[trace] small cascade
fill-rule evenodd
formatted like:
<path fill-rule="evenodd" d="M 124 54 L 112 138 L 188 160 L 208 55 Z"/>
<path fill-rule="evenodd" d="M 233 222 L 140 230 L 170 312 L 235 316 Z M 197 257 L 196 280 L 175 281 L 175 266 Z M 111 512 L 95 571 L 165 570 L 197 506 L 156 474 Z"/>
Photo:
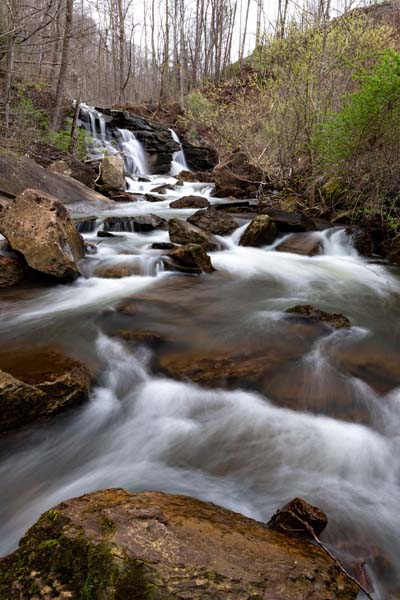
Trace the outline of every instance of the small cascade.
<path fill-rule="evenodd" d="M 132 132 L 126 129 L 117 129 L 118 136 L 120 137 L 120 145 L 125 166 L 125 172 L 130 175 L 145 175 L 150 173 L 146 153 L 142 145 L 137 139 Z"/>
<path fill-rule="evenodd" d="M 124 129 L 111 129 L 107 127 L 106 121 L 102 113 L 82 102 L 80 108 L 80 118 L 82 127 L 88 131 L 92 138 L 88 145 L 88 154 L 92 160 L 100 159 L 106 154 L 115 154 L 120 153 L 123 157 L 125 168 L 125 173 L 127 177 L 135 175 L 150 175 L 150 170 L 147 158 L 146 153 L 142 145 L 131 131 Z"/>
<path fill-rule="evenodd" d="M 171 175 L 177 175 L 180 171 L 185 170 L 190 170 L 187 163 L 182 144 L 176 132 L 172 129 L 170 129 L 171 134 L 174 141 L 180 146 L 180 150 L 173 154 L 173 160 L 171 164 L 171 169 L 170 171 Z"/>

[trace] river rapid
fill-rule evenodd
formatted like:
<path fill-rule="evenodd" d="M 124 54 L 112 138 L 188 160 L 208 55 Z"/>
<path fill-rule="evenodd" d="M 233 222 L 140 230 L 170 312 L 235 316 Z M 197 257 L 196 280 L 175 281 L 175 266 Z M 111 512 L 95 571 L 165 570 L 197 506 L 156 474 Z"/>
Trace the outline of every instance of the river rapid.
<path fill-rule="evenodd" d="M 97 238 L 105 217 L 153 213 L 165 218 L 190 216 L 195 209 L 169 209 L 171 200 L 193 193 L 218 203 L 209 184 L 191 183 L 168 191 L 156 202 L 116 203 L 115 209 L 98 213 L 95 227 L 83 237 L 98 244 L 98 254 L 88 255 L 80 265 L 84 276 L 71 284 L 46 286 L 33 284 L 0 293 L 2 348 L 30 347 L 36 344 L 56 344 L 88 365 L 97 378 L 88 402 L 71 412 L 3 437 L 0 441 L 0 554 L 14 550 L 20 537 L 43 511 L 67 498 L 108 487 L 181 493 L 211 501 L 265 522 L 275 510 L 297 495 L 325 510 L 330 522 L 322 539 L 357 573 L 362 562 L 377 599 L 400 598 L 400 390 L 388 385 L 380 374 L 381 390 L 367 377 L 353 375 L 344 366 L 347 357 L 368 356 L 371 365 L 391 363 L 400 355 L 400 270 L 359 256 L 340 227 L 316 233 L 323 245 L 323 255 L 308 257 L 275 251 L 274 246 L 261 248 L 242 247 L 237 244 L 246 222 L 239 218 L 236 232 L 220 239 L 221 250 L 209 254 L 216 271 L 200 277 L 166 272 L 160 251 L 149 248 L 153 242 L 168 242 L 168 233 L 160 229 L 150 233 L 121 232 L 112 238 Z M 281 352 L 283 358 L 267 382 L 264 392 L 241 389 L 209 389 L 163 376 L 152 368 L 154 350 L 125 341 L 114 334 L 121 330 L 155 331 L 165 337 L 174 351 L 198 352 L 226 350 Z M 351 320 L 352 328 L 311 336 L 283 311 L 297 304 L 312 304 L 322 310 L 345 314 Z M 96 277 L 98 267 L 126 264 L 136 264 L 136 274 L 118 279 Z M 130 190 L 142 194 L 162 183 L 176 183 L 174 178 L 152 176 L 145 183 L 133 175 L 129 180 Z M 131 311 L 119 312 L 119 304 L 133 301 Z"/>

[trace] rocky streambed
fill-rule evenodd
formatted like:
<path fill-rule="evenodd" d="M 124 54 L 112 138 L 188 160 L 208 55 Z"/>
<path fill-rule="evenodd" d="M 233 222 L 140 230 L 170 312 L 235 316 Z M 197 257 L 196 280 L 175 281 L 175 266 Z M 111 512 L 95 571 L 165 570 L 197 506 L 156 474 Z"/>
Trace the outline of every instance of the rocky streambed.
<path fill-rule="evenodd" d="M 165 598 L 356 598 L 357 589 L 315 541 L 264 528 L 273 513 L 297 495 L 326 512 L 330 522 L 320 539 L 375 599 L 400 598 L 398 509 L 399 499 L 399 356 L 400 277 L 398 267 L 361 254 L 352 232 L 267 203 L 222 197 L 245 186 L 244 178 L 231 179 L 222 169 L 215 188 L 205 174 L 147 175 L 132 174 L 119 202 L 99 196 L 64 205 L 42 193 L 15 191 L 16 201 L 5 201 L 0 216 L 0 228 L 14 250 L 3 244 L 0 258 L 1 308 L 0 399 L 1 403 L 0 474 L 0 551 L 4 556 L 14 551 L 20 538 L 35 521 L 16 552 L 0 562 L 0 599 L 27 598 Z"/>

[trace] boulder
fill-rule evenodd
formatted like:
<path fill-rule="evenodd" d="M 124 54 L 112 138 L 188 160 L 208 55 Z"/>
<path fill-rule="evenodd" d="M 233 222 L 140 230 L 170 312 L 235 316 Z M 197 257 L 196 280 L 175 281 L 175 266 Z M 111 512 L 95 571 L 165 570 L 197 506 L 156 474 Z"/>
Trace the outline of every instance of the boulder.
<path fill-rule="evenodd" d="M 215 149 L 204 145 L 195 145 L 191 143 L 183 137 L 181 141 L 187 164 L 188 164 L 189 168 L 196 172 L 206 172 L 212 171 L 218 162 L 218 155 Z M 197 179 L 197 181 L 201 181 L 201 179 Z M 207 172 L 205 176 L 207 176 Z M 208 177 L 207 181 L 209 181 Z"/>
<path fill-rule="evenodd" d="M 84 255 L 84 242 L 74 225 L 67 210 L 59 200 L 37 190 L 27 190 L 0 211 L 0 231 L 8 241 L 12 249 L 21 253 L 30 267 L 45 274 L 65 280 L 73 279 L 81 274 L 77 263 Z"/>
<path fill-rule="evenodd" d="M 147 214 L 145 215 L 141 215 L 122 217 L 108 217 L 104 222 L 104 231 L 107 232 L 111 231 L 122 232 L 147 232 L 156 229 L 167 229 L 167 221 L 164 219 L 154 214 Z"/>
<path fill-rule="evenodd" d="M 96 172 L 94 168 L 79 162 L 72 159 L 62 159 L 51 163 L 47 168 L 51 172 L 66 176 L 71 177 L 77 180 L 91 188 L 94 189 L 96 177 Z"/>
<path fill-rule="evenodd" d="M 21 282 L 25 276 L 26 266 L 22 259 L 16 255 L 4 255 L 0 254 L 0 288 L 5 288 L 14 286 Z"/>
<path fill-rule="evenodd" d="M 235 220 L 229 215 L 217 210 L 213 207 L 209 207 L 198 211 L 188 218 L 188 222 L 196 226 L 210 234 L 219 235 L 230 235 L 238 226 Z"/>
<path fill-rule="evenodd" d="M 187 244 L 174 249 L 169 252 L 168 256 L 172 259 L 172 263 L 180 270 L 193 273 L 210 273 L 214 271 L 210 258 L 207 254 L 203 246 L 198 244 Z"/>
<path fill-rule="evenodd" d="M 313 535 L 319 537 L 326 527 L 328 522 L 326 514 L 320 509 L 309 504 L 301 498 L 295 498 L 282 508 L 277 511 L 272 517 L 268 523 L 268 528 L 283 534 L 304 537 L 313 539 Z"/>
<path fill-rule="evenodd" d="M 308 321 L 313 321 L 325 323 L 325 324 L 334 329 L 350 328 L 351 324 L 350 320 L 342 314 L 334 313 L 329 313 L 320 310 L 311 305 L 298 305 L 288 309 L 285 312 L 292 315 L 295 315 L 301 319 L 305 319 Z"/>
<path fill-rule="evenodd" d="M 16 197 L 27 189 L 32 188 L 36 189 L 43 193 L 52 195 L 56 197 L 65 204 L 69 204 L 88 203 L 93 206 L 97 206 L 102 209 L 109 204 L 108 199 L 75 179 L 67 176 L 52 172 L 26 157 L 21 157 L 11 154 L 0 152 L 0 191 L 12 197 Z"/>
<path fill-rule="evenodd" d="M 209 183 L 213 182 L 213 177 L 212 173 L 199 171 L 195 172 L 185 170 L 181 170 L 178 174 L 174 176 L 177 181 L 179 185 L 183 185 L 184 183 L 191 182 L 198 182 Z"/>
<path fill-rule="evenodd" d="M 36 347 L 28 350 L 12 351 L 0 354 L 0 431 L 6 431 L 29 424 L 36 419 L 58 413 L 82 402 L 87 398 L 90 380 L 89 374 L 85 366 L 78 361 L 71 358 L 58 349 L 46 347 Z"/>
<path fill-rule="evenodd" d="M 214 250 L 218 249 L 218 243 L 213 236 L 210 235 L 201 229 L 183 220 L 174 218 L 176 219 L 170 219 L 168 223 L 169 231 L 169 235 L 171 242 L 179 244 L 199 244 L 207 250 Z"/>
<path fill-rule="evenodd" d="M 144 195 L 144 199 L 149 202 L 161 202 L 165 200 L 154 194 L 147 193 L 145 194 Z"/>
<path fill-rule="evenodd" d="M 268 204 L 266 207 L 260 204 L 258 209 L 260 213 L 268 215 L 274 222 L 279 233 L 285 233 L 309 231 L 314 231 L 316 228 L 314 221 L 303 214 L 299 212 L 289 212 L 274 208 L 271 208 Z"/>
<path fill-rule="evenodd" d="M 110 191 L 112 192 L 108 192 L 108 197 L 115 202 L 124 202 L 129 203 L 136 202 L 138 199 L 137 195 L 135 194 L 124 191 Z"/>
<path fill-rule="evenodd" d="M 241 236 L 239 244 L 243 246 L 251 246 L 258 247 L 272 244 L 275 240 L 277 236 L 277 229 L 275 224 L 268 215 L 260 215 L 251 221 Z"/>
<path fill-rule="evenodd" d="M 225 161 L 219 164 L 214 168 L 213 175 L 215 186 L 214 195 L 220 197 L 248 198 L 255 197 L 260 189 L 265 187 L 268 183 L 266 175 L 260 168 L 250 162 L 248 157 L 244 152 L 236 151 L 229 156 Z"/>
<path fill-rule="evenodd" d="M 200 196 L 191 195 L 185 196 L 178 199 L 170 203 L 170 208 L 205 208 L 210 206 L 209 201 L 205 198 Z"/>
<path fill-rule="evenodd" d="M 151 193 L 166 194 L 168 190 L 169 191 L 174 190 L 175 188 L 173 185 L 169 184 L 163 184 L 151 189 Z"/>
<path fill-rule="evenodd" d="M 118 191 L 124 191 L 126 187 L 125 177 L 124 176 L 124 163 L 122 157 L 117 154 L 107 155 L 101 160 L 100 169 L 100 189 L 106 193 Z"/>
<path fill-rule="evenodd" d="M 297 254 L 307 256 L 314 256 L 322 253 L 322 244 L 320 239 L 311 233 L 298 233 L 292 235 L 286 239 L 274 249 L 278 251 Z"/>
<path fill-rule="evenodd" d="M 96 492 L 65 501 L 44 514 L 23 537 L 17 550 L 0 562 L 0 598 L 27 600 L 35 598 L 86 598 L 114 600 L 203 600 L 207 598 L 237 600 L 298 600 L 303 597 L 318 600 L 355 600 L 359 588 L 338 569 L 332 558 L 320 548 L 306 540 L 279 533 L 254 520 L 215 505 L 188 497 L 153 492 L 131 493 L 118 488 Z"/>
<path fill-rule="evenodd" d="M 374 252 L 374 247 L 373 240 L 371 234 L 367 229 L 360 227 L 348 227 L 346 230 L 347 235 L 351 238 L 351 242 L 354 247 L 362 256 L 371 257 Z"/>

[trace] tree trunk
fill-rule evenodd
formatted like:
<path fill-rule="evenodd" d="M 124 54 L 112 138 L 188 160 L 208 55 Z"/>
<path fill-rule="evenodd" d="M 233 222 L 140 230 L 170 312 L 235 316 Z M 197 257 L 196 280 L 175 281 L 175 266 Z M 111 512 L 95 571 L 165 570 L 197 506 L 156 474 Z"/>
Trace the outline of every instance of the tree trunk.
<path fill-rule="evenodd" d="M 66 11 L 64 33 L 62 47 L 60 68 L 56 92 L 55 108 L 54 111 L 52 125 L 52 130 L 55 131 L 59 128 L 61 121 L 64 99 L 69 67 L 69 55 L 70 41 L 72 33 L 73 21 L 73 0 L 66 0 Z"/>

